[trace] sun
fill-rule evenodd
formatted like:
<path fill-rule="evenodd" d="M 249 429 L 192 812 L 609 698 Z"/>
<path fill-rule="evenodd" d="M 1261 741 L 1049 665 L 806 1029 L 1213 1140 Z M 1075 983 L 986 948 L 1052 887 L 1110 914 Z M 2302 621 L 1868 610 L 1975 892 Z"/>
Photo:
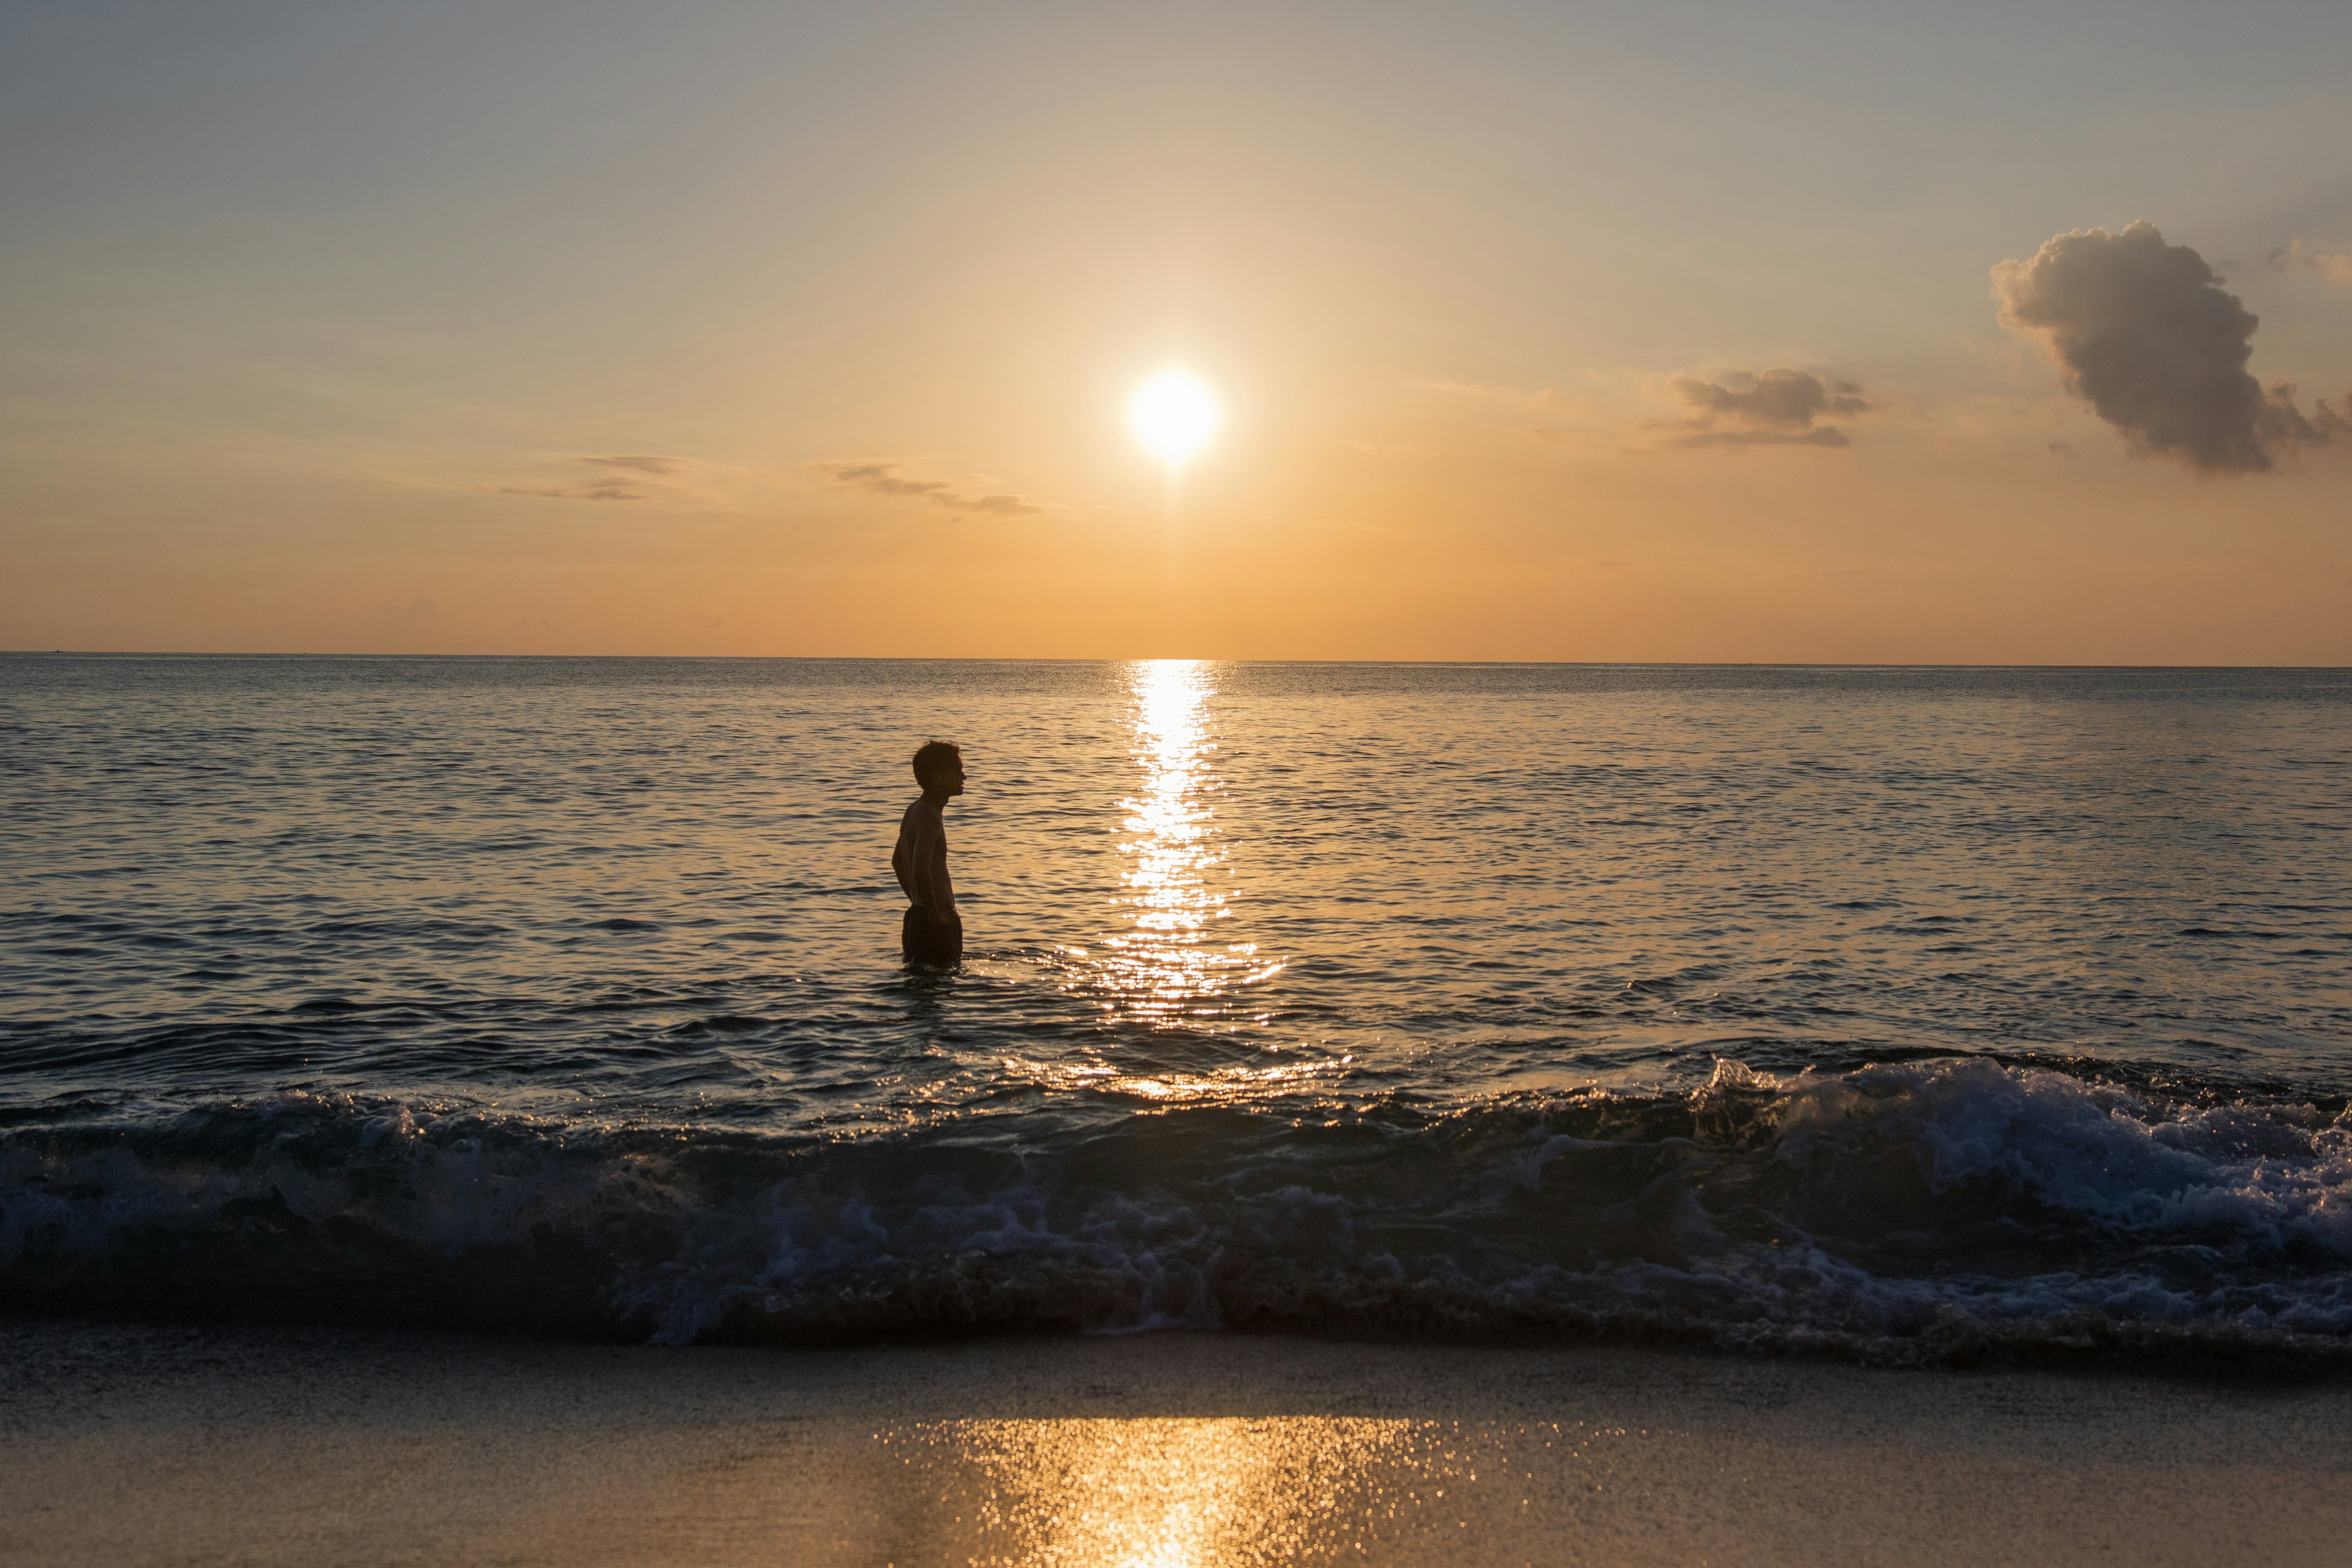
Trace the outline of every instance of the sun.
<path fill-rule="evenodd" d="M 1199 379 L 1179 367 L 1160 371 L 1138 386 L 1129 404 L 1129 423 L 1138 438 L 1173 468 L 1196 454 L 1215 432 L 1221 421 L 1221 411 L 1213 394 Z"/>

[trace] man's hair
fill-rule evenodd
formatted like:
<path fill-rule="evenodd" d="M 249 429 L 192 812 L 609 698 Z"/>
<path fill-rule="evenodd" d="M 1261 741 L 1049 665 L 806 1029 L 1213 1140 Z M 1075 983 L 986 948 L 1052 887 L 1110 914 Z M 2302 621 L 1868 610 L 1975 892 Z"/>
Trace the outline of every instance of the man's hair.
<path fill-rule="evenodd" d="M 912 768 L 919 784 L 927 784 L 930 775 L 936 772 L 961 764 L 960 748 L 956 744 L 933 739 L 920 746 L 912 756 Z"/>

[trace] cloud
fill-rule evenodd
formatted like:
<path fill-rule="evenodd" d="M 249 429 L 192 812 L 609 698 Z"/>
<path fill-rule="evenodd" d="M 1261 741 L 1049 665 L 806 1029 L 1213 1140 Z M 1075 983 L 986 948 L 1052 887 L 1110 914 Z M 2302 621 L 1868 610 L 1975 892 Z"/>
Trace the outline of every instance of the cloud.
<path fill-rule="evenodd" d="M 683 473 L 691 466 L 686 459 L 647 455 L 582 455 L 572 459 L 579 464 L 635 477 L 594 478 L 571 484 L 488 487 L 493 493 L 546 499 L 590 501 L 636 501 L 648 499 L 647 479 L 656 481 Z"/>
<path fill-rule="evenodd" d="M 1693 430 L 1675 437 L 1675 445 L 1686 447 L 1726 447 L 1800 446 L 1843 447 L 1851 445 L 1850 437 L 1840 427 L 1824 426 L 1800 432 L 1763 430 Z"/>
<path fill-rule="evenodd" d="M 1843 447 L 1852 442 L 1840 426 L 1815 423 L 1825 416 L 1848 416 L 1868 413 L 1874 406 L 1861 396 L 1861 388 L 1853 383 L 1823 379 L 1810 373 L 1783 365 L 1759 373 L 1735 369 L 1717 383 L 1689 375 L 1676 376 L 1670 384 L 1676 394 L 1699 412 L 1690 420 L 1673 423 L 1675 445 L 1685 447 L 1793 446 Z"/>
<path fill-rule="evenodd" d="M 2309 247 L 2302 239 L 2294 239 L 2270 253 L 2264 259 L 2269 268 L 2278 272 L 2313 271 L 2336 280 L 2352 281 L 2352 253 L 2334 252 Z"/>
<path fill-rule="evenodd" d="M 1689 376 L 1675 377 L 1675 391 L 1708 416 L 1721 416 L 1775 430 L 1803 431 L 1822 413 L 1848 416 L 1866 412 L 1870 405 L 1859 396 L 1860 387 L 1845 382 L 1826 383 L 1809 373 L 1780 366 L 1761 373 L 1732 372 L 1721 384 Z"/>
<path fill-rule="evenodd" d="M 946 481 L 912 479 L 898 473 L 904 465 L 896 461 L 861 460 L 832 460 L 816 462 L 811 466 L 827 476 L 836 486 L 863 489 L 884 495 L 935 498 L 953 491 Z"/>
<path fill-rule="evenodd" d="M 497 487 L 494 493 L 559 500 L 636 501 L 646 499 L 646 492 L 631 489 L 625 481 L 607 480 L 570 486 L 537 487 Z"/>
<path fill-rule="evenodd" d="M 1045 509 L 1011 493 L 972 494 L 948 481 L 916 479 L 904 474 L 905 464 L 893 460 L 852 459 L 820 461 L 808 466 L 826 477 L 835 487 L 887 496 L 913 499 L 952 511 L 974 514 L 1007 516 L 1035 514 Z"/>
<path fill-rule="evenodd" d="M 2141 220 L 2115 234 L 2098 227 L 2053 236 L 2030 261 L 2004 260 L 1992 269 L 2001 324 L 2042 346 L 2060 368 L 2068 390 L 2088 401 L 2100 417 L 2123 433 L 2137 454 L 2179 457 L 2202 473 L 2269 472 L 2282 449 L 2344 439 L 2345 419 L 2323 401 L 2309 420 L 2297 410 L 2292 386 L 2263 388 L 2245 368 L 2258 318 L 2221 287 L 2217 272 L 2190 247 L 2168 245 L 2155 226 Z"/>
<path fill-rule="evenodd" d="M 2340 444 L 2352 445 L 2352 395 L 2347 395 L 2340 410 L 2323 399 L 2315 400 L 2314 415 L 2306 418 L 2298 408 L 2297 389 L 2293 383 L 2277 383 L 2267 388 L 2257 425 L 2264 443 L 2273 448 Z"/>
<path fill-rule="evenodd" d="M 995 493 L 978 496 L 962 496 L 945 499 L 942 503 L 959 510 L 1005 515 L 1024 515 L 1041 512 L 1044 508 L 1025 501 L 1017 494 Z"/>
<path fill-rule="evenodd" d="M 585 464 L 646 474 L 656 477 L 668 477 L 683 472 L 688 465 L 684 459 L 659 456 L 615 455 L 612 456 L 583 456 L 576 460 Z"/>

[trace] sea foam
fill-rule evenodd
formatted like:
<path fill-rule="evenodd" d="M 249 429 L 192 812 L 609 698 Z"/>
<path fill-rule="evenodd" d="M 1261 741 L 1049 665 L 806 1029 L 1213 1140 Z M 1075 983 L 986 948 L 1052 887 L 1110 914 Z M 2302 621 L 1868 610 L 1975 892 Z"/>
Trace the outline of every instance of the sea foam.
<path fill-rule="evenodd" d="M 2000 1350 L 2343 1357 L 2352 1346 L 2352 1124 L 2339 1107 L 2157 1089 L 1986 1059 L 1944 1059 L 1777 1079 L 1727 1062 L 1695 1094 L 1514 1097 L 1430 1116 L 1392 1106 L 1320 1126 L 1222 1107 L 1140 1115 L 1013 1150 L 953 1127 L 829 1140 L 502 1115 L 485 1108 L 297 1094 L 133 1120 L 62 1115 L 0 1133 L 0 1300 L 19 1310 L 119 1310 L 542 1328 L 677 1343 L 712 1339 L 798 1343 L 1011 1330 L 1266 1329 L 1415 1338 L 1633 1338 L 1914 1361 Z"/>

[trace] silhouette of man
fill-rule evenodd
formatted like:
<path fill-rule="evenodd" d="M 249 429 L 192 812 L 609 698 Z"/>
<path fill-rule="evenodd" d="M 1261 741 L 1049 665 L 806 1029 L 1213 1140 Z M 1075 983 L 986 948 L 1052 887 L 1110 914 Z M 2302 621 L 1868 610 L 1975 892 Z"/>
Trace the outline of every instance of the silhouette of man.
<path fill-rule="evenodd" d="M 913 756 L 913 773 L 923 793 L 905 811 L 892 860 L 894 874 L 911 902 L 902 922 L 902 948 L 908 963 L 952 965 L 961 958 L 962 932 L 948 868 L 942 808 L 950 799 L 963 793 L 966 776 L 957 745 L 934 740 L 921 746 Z"/>

